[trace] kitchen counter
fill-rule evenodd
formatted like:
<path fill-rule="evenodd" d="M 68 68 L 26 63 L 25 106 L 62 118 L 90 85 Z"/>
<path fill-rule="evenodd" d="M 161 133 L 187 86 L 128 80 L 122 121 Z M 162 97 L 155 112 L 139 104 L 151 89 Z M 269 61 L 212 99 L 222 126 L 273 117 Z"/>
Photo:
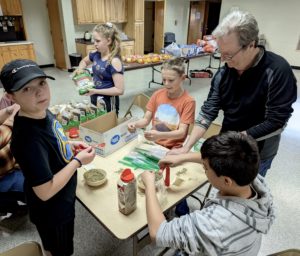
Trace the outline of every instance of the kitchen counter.
<path fill-rule="evenodd" d="M 0 46 L 6 46 L 17 45 L 32 44 L 34 43 L 30 41 L 8 41 L 6 42 L 0 42 Z"/>
<path fill-rule="evenodd" d="M 93 45 L 94 43 L 90 40 L 87 41 L 82 38 L 76 38 L 75 41 L 77 43 L 89 45 Z M 135 41 L 134 40 L 134 39 L 129 38 L 125 40 L 121 40 L 121 42 Z"/>

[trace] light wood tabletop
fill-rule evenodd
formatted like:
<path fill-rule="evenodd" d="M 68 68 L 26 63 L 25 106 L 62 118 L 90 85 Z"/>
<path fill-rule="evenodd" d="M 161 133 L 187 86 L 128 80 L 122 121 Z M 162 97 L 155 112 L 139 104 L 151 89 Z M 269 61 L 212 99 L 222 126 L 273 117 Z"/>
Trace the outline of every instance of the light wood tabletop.
<path fill-rule="evenodd" d="M 118 199 L 117 182 L 120 176 L 119 169 L 128 167 L 118 162 L 138 145 L 142 143 L 135 139 L 117 151 L 106 157 L 96 156 L 92 163 L 93 167 L 104 169 L 107 173 L 107 179 L 106 183 L 98 187 L 90 187 L 85 183 L 83 175 L 85 171 L 84 168 L 78 170 L 77 198 L 88 211 L 110 232 L 119 239 L 126 239 L 135 235 L 147 226 L 145 200 L 145 196 L 143 192 L 138 189 L 137 198 L 137 209 L 129 215 L 123 215 L 118 208 Z M 185 163 L 185 164 L 171 169 L 170 182 L 170 186 L 167 190 L 167 199 L 162 208 L 165 211 L 169 209 L 188 196 L 193 193 L 206 183 L 207 179 L 201 164 L 191 163 Z M 181 182 L 179 186 L 173 184 L 179 172 L 181 172 L 185 167 L 184 174 L 180 174 Z M 144 170 L 136 169 L 134 172 L 136 177 Z M 157 145 L 150 147 L 161 147 Z"/>

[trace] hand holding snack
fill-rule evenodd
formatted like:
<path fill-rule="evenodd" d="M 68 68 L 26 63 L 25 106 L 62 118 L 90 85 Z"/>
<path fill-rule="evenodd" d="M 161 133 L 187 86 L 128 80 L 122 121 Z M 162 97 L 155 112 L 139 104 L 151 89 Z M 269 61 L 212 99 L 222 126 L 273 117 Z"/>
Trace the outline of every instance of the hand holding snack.
<path fill-rule="evenodd" d="M 129 123 L 128 124 L 128 130 L 130 133 L 134 133 L 136 130 L 135 122 L 131 122 Z"/>
<path fill-rule="evenodd" d="M 95 149 L 91 146 L 89 146 L 85 148 L 80 151 L 76 156 L 76 158 L 77 158 L 81 161 L 82 165 L 84 165 L 88 164 L 93 161 L 93 160 L 95 156 Z"/>

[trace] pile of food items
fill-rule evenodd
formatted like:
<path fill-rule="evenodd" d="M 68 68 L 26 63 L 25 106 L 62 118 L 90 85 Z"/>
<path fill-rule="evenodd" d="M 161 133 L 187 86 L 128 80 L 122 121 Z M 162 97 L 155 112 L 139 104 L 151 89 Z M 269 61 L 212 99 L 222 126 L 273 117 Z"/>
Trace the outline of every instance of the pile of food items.
<path fill-rule="evenodd" d="M 203 40 L 199 39 L 197 39 L 197 45 L 201 47 L 203 47 L 203 51 L 209 53 L 213 53 L 215 52 L 217 48 L 217 44 L 215 38 L 211 35 L 205 35 L 204 37 L 203 35 Z"/>
<path fill-rule="evenodd" d="M 128 63 L 135 63 L 144 64 L 161 62 L 165 60 L 169 59 L 173 56 L 172 55 L 166 54 L 158 54 L 150 53 L 152 54 L 142 55 L 134 55 L 122 56 L 122 61 Z"/>
<path fill-rule="evenodd" d="M 75 103 L 63 104 L 59 105 L 55 105 L 49 108 L 49 109 L 55 117 L 61 124 L 64 130 L 67 131 L 71 129 L 72 128 L 78 128 L 80 124 L 87 121 L 95 118 L 106 113 L 106 111 L 105 106 L 99 104 L 98 103 L 96 107 L 87 100 L 82 101 L 84 102 Z"/>

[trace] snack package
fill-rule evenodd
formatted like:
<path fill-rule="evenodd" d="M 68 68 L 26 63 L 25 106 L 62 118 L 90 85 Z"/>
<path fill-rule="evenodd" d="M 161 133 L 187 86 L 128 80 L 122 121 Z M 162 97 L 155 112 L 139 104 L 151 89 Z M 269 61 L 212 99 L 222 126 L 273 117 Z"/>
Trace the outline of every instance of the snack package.
<path fill-rule="evenodd" d="M 73 76 L 72 79 L 74 81 L 79 94 L 82 95 L 86 94 L 89 90 L 90 89 L 95 88 L 95 86 L 91 75 L 87 72 L 84 72 Z"/>

